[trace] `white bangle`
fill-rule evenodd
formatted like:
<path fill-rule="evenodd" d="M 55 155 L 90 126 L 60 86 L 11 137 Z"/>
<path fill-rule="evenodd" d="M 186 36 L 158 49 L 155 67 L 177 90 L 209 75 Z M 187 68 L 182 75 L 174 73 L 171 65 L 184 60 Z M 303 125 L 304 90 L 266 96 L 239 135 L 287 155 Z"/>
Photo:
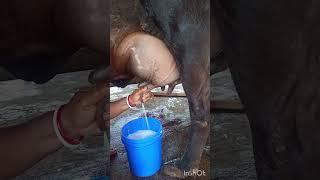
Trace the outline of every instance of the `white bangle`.
<path fill-rule="evenodd" d="M 59 107 L 54 111 L 53 120 L 53 127 L 56 135 L 59 140 L 64 146 L 72 149 L 77 147 L 82 143 L 78 144 L 71 144 L 65 141 L 60 132 L 57 124 L 57 116 L 59 109 L 60 111 L 61 106 Z"/>
<path fill-rule="evenodd" d="M 129 102 L 129 98 L 130 94 L 128 96 L 127 94 L 126 101 L 126 102 L 129 108 L 133 110 L 138 110 L 138 108 L 136 107 L 132 107 Z"/>

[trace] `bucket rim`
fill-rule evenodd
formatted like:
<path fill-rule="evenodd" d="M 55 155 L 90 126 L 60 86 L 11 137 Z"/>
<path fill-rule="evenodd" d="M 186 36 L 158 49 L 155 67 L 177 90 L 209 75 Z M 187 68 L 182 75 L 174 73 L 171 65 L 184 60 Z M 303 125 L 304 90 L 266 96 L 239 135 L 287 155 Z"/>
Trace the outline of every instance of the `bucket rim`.
<path fill-rule="evenodd" d="M 142 139 L 137 140 L 135 139 L 128 139 L 127 136 L 124 135 L 124 129 L 128 124 L 133 123 L 136 121 L 138 121 L 144 119 L 144 117 L 139 117 L 141 118 L 137 118 L 130 121 L 123 126 L 121 130 L 121 138 L 123 143 L 126 144 L 130 145 L 135 144 L 150 144 L 157 140 L 157 139 L 161 139 L 163 135 L 163 130 L 162 125 L 160 120 L 152 117 L 147 117 L 148 119 L 154 121 L 159 124 L 160 130 L 156 132 L 156 135 L 152 136 Z"/>

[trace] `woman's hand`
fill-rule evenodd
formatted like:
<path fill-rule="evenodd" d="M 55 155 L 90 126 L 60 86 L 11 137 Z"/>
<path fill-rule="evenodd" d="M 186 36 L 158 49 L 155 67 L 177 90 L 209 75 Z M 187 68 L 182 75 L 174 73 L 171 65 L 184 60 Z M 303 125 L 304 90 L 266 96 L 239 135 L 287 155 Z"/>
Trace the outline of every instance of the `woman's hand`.
<path fill-rule="evenodd" d="M 136 106 L 142 104 L 140 103 L 144 103 L 152 99 L 153 98 L 153 94 L 152 93 L 148 88 L 149 87 L 143 86 L 145 87 L 142 87 L 136 90 L 130 95 L 129 96 L 129 102 L 131 106 Z"/>
<path fill-rule="evenodd" d="M 95 86 L 90 89 L 78 91 L 67 104 L 63 107 L 62 112 L 62 125 L 65 130 L 70 137 L 75 138 L 79 138 L 80 136 L 84 136 L 98 133 L 100 130 L 99 128 L 102 114 L 100 109 L 104 108 L 100 106 L 105 104 L 107 100 L 105 97 L 107 93 L 107 88 L 106 84 L 100 84 Z"/>
<path fill-rule="evenodd" d="M 101 82 L 107 82 L 108 80 L 108 76 L 110 79 L 110 74 L 112 70 L 111 68 L 111 71 L 109 65 L 108 67 L 104 67 L 97 69 L 93 70 L 95 71 L 90 72 L 88 79 L 88 80 L 91 84 L 95 84 Z"/>

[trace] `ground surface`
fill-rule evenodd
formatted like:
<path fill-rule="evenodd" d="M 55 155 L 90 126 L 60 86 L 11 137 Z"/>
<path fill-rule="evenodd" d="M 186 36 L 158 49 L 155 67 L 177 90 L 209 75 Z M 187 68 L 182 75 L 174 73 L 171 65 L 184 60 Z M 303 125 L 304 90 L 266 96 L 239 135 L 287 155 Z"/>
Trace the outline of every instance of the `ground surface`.
<path fill-rule="evenodd" d="M 256 179 L 256 175 L 254 162 L 252 149 L 251 134 L 248 120 L 245 114 L 229 113 L 220 113 L 218 114 L 213 114 L 215 120 L 211 124 L 211 135 L 213 136 L 211 150 L 211 172 L 212 179 L 221 180 L 241 180 Z M 214 95 L 214 99 L 234 100 L 239 98 L 237 94 L 229 71 L 227 70 L 216 74 L 211 77 L 211 95 Z"/>
<path fill-rule="evenodd" d="M 22 123 L 28 121 L 29 119 L 47 111 L 54 110 L 57 106 L 67 102 L 79 86 L 80 87 L 87 86 L 88 71 L 81 72 L 58 75 L 48 83 L 43 85 L 36 85 L 36 84 L 19 80 L 0 82 L 0 126 L 4 127 Z M 15 179 L 86 179 L 89 177 L 100 176 L 105 174 L 106 166 L 106 157 L 105 153 L 106 151 L 103 146 L 103 135 L 94 137 L 87 138 L 84 143 L 80 148 L 71 151 L 66 148 L 62 148 L 42 160 L 34 166 Z"/>
<path fill-rule="evenodd" d="M 211 132 L 211 147 L 208 145 L 205 150 L 201 165 L 201 168 L 206 169 L 209 164 L 211 165 L 211 179 L 222 180 L 239 180 L 256 179 L 256 175 L 252 149 L 251 135 L 248 121 L 245 114 L 233 113 L 217 113 L 212 115 Z M 146 104 L 146 110 L 150 116 L 158 117 L 165 128 L 165 137 L 163 143 L 163 157 L 165 163 L 179 156 L 184 149 L 185 143 L 188 142 L 187 131 L 190 124 L 188 106 L 186 98 L 166 98 L 160 97 L 151 102 Z M 118 155 L 115 161 L 113 161 L 111 166 L 112 178 L 117 179 L 134 179 L 129 172 L 126 153 L 120 138 L 120 130 L 123 125 L 134 118 L 142 116 L 142 111 L 129 111 L 116 118 L 111 122 L 111 147 L 118 148 Z M 223 71 L 212 76 L 211 81 L 211 94 L 215 96 L 215 99 L 232 100 L 239 100 L 229 71 Z M 111 101 L 124 97 L 136 87 L 136 85 L 132 85 L 124 89 L 116 88 L 111 88 Z M 169 179 L 159 173 L 149 179 Z M 175 90 L 177 93 L 183 91 L 182 87 L 178 86 Z M 210 153 L 208 153 L 207 149 L 210 149 Z M 207 159 L 211 156 L 210 161 Z"/>
<path fill-rule="evenodd" d="M 210 154 L 205 150 L 201 168 L 206 169 L 209 164 L 209 156 L 211 155 L 211 170 L 210 172 L 212 179 L 235 180 L 256 179 L 255 169 L 252 151 L 251 138 L 248 120 L 244 114 L 222 113 L 214 114 L 214 120 L 211 124 L 212 145 L 210 149 Z M 21 123 L 26 121 L 32 117 L 47 111 L 52 110 L 57 106 L 67 102 L 75 90 L 79 87 L 86 86 L 88 72 L 80 72 L 60 75 L 47 84 L 41 86 L 18 80 L 12 81 L 0 82 L 0 126 L 3 127 Z M 102 146 L 102 136 L 91 138 L 86 141 L 83 147 L 74 152 L 72 152 L 65 148 L 60 149 L 55 153 L 47 157 L 15 179 L 48 179 L 70 179 L 70 175 L 76 178 L 91 176 L 101 175 L 105 169 L 105 151 Z M 184 145 L 187 141 L 187 130 L 190 122 L 189 117 L 186 98 L 157 98 L 151 103 L 146 104 L 146 108 L 150 116 L 155 116 L 162 120 L 163 126 L 166 127 L 163 148 L 165 162 L 175 158 L 182 152 Z M 126 155 L 120 140 L 120 129 L 124 123 L 143 114 L 139 111 L 128 111 L 120 116 L 111 125 L 111 146 L 118 147 L 118 158 L 113 162 L 112 169 L 114 179 L 133 179 L 129 172 Z M 228 70 L 214 75 L 211 82 L 211 89 L 216 99 L 238 99 Z M 126 90 L 115 88 L 111 98 L 113 100 L 124 96 L 137 86 L 132 85 Z M 152 179 L 165 179 L 159 174 Z"/>

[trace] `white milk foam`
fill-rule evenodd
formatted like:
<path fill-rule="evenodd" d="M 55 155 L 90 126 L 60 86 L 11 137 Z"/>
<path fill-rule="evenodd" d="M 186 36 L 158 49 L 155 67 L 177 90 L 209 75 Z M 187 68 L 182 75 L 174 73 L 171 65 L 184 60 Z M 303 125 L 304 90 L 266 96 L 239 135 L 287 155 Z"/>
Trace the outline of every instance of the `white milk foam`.
<path fill-rule="evenodd" d="M 146 138 L 152 136 L 156 135 L 156 132 L 151 130 L 139 130 L 134 133 L 128 135 L 127 137 L 128 139 L 137 140 Z"/>

